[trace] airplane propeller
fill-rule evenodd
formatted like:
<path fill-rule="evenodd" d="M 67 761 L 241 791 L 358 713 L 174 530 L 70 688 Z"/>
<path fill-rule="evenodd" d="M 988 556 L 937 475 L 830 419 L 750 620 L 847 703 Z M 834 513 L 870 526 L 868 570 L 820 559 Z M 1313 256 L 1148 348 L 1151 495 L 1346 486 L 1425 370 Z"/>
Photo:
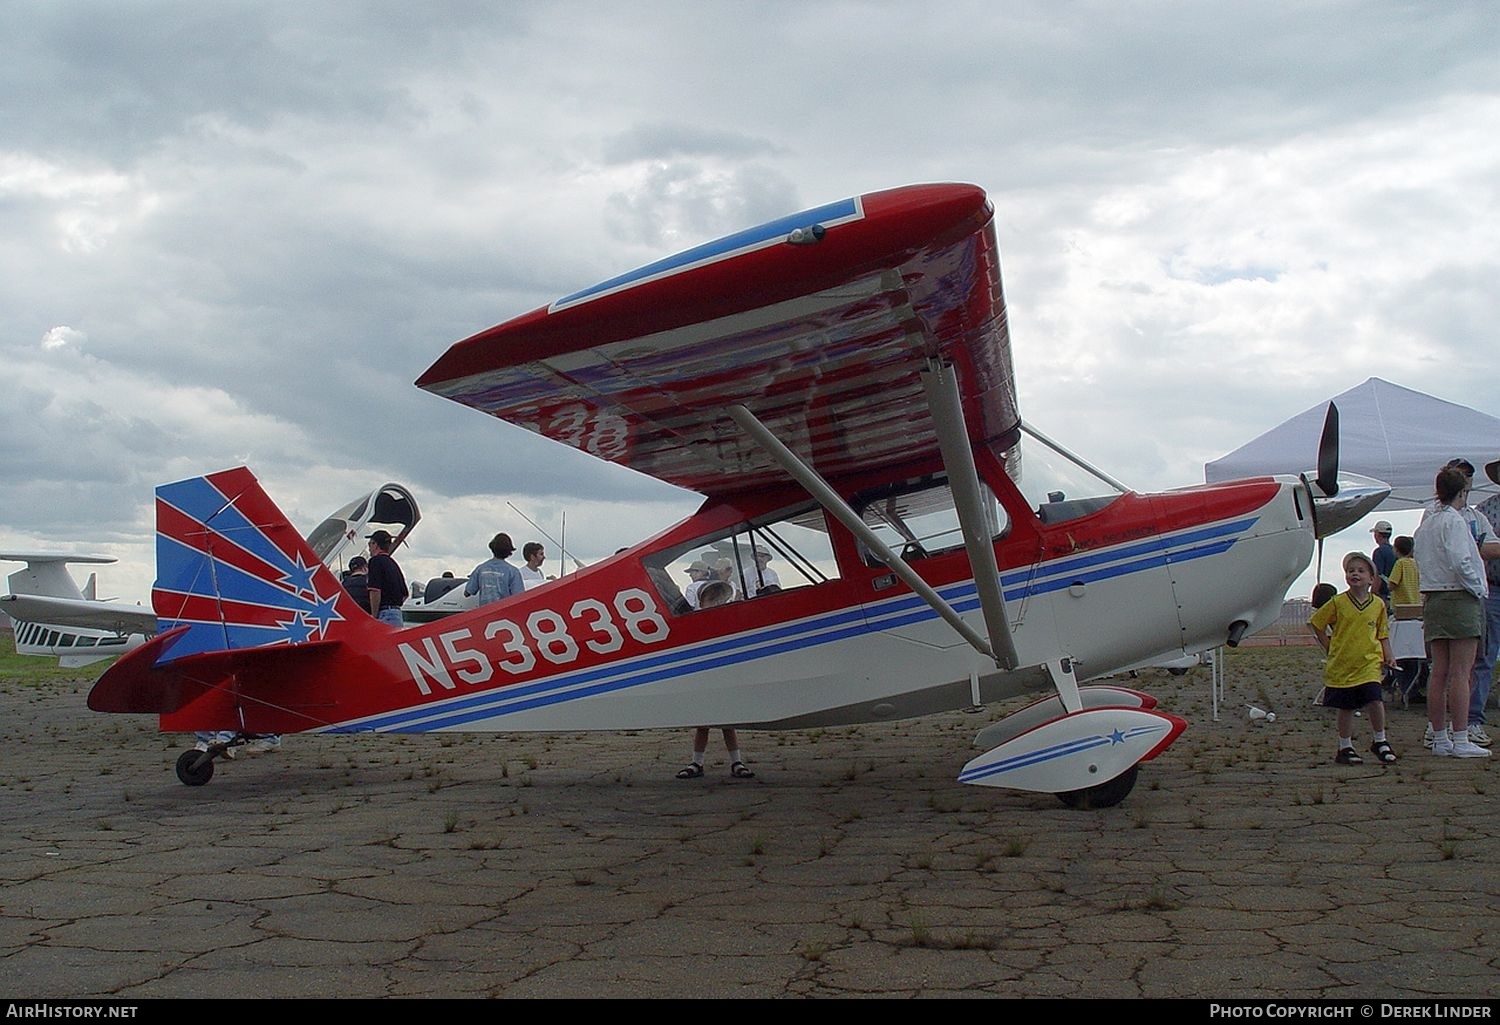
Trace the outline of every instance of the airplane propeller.
<path fill-rule="evenodd" d="M 1339 468 L 1339 415 L 1336 405 L 1330 401 L 1318 447 L 1316 475 L 1310 481 L 1307 472 L 1299 476 L 1310 501 L 1314 531 L 1317 542 L 1316 576 L 1321 580 L 1323 542 L 1325 538 L 1350 526 L 1380 505 L 1391 492 L 1390 486 L 1376 479 L 1352 473 L 1341 474 Z"/>

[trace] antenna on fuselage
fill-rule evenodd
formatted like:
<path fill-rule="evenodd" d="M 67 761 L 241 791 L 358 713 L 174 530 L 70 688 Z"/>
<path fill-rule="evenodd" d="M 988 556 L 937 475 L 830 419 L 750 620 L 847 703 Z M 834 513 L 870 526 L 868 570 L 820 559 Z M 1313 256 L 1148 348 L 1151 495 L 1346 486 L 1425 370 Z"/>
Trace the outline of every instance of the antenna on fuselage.
<path fill-rule="evenodd" d="M 564 544 L 554 538 L 511 502 L 505 502 L 516 514 L 520 516 L 549 542 L 556 546 L 560 552 L 560 564 L 563 557 L 573 560 L 576 569 L 581 570 L 585 568 L 583 564 L 566 549 Z M 564 528 L 565 526 L 565 512 L 564 514 Z"/>

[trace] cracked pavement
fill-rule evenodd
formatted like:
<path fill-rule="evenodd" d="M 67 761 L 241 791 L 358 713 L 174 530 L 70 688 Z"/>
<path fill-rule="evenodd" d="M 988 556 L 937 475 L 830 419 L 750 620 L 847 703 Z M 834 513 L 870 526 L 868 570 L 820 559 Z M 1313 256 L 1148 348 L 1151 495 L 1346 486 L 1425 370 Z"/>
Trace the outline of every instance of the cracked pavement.
<path fill-rule="evenodd" d="M 220 764 L 207 787 L 182 787 L 171 767 L 186 738 L 156 734 L 154 717 L 91 714 L 84 706 L 89 681 L 4 686 L 0 705 L 0 994 L 8 997 L 677 996 L 1496 997 L 1500 992 L 1500 760 L 1437 760 L 1420 748 L 1421 711 L 1392 710 L 1391 738 L 1403 760 L 1394 766 L 1335 766 L 1330 713 L 1311 707 L 1321 673 L 1315 648 L 1249 648 L 1229 653 L 1224 719 L 1211 722 L 1207 670 L 1176 678 L 1153 670 L 1134 683 L 1192 723 L 1182 740 L 1152 764 L 1120 808 L 1071 812 L 1052 797 L 957 785 L 975 730 L 999 717 L 994 708 L 893 724 L 741 736 L 758 779 L 729 780 L 722 747 L 712 747 L 705 779 L 675 781 L 691 741 L 687 733 L 286 737 L 282 751 Z M 1276 724 L 1248 722 L 1247 702 L 1278 711 Z"/>

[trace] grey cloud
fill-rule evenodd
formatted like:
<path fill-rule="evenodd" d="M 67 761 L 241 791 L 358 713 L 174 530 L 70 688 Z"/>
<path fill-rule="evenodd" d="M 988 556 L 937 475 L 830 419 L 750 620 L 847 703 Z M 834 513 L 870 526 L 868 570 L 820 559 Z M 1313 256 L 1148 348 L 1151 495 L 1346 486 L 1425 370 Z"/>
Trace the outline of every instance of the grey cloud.
<path fill-rule="evenodd" d="M 665 161 L 683 157 L 718 157 L 726 159 L 738 159 L 776 154 L 778 147 L 768 140 L 745 135 L 739 132 L 658 121 L 634 126 L 604 141 L 603 157 L 606 164 L 620 164 L 638 161 Z"/>
<path fill-rule="evenodd" d="M 613 237 L 624 243 L 658 247 L 675 238 L 677 245 L 691 245 L 796 209 L 796 187 L 777 170 L 757 165 L 736 167 L 726 173 L 692 162 L 678 161 L 651 167 L 635 189 L 610 195 L 605 206 L 606 226 Z"/>
<path fill-rule="evenodd" d="M 10 16 L 0 50 L 0 93 L 29 99 L 7 111 L 7 142 L 44 152 L 106 154 L 111 161 L 130 162 L 183 130 L 196 117 L 213 113 L 235 123 L 261 129 L 282 114 L 371 126 L 388 120 L 411 121 L 421 116 L 400 84 L 414 67 L 465 61 L 466 46 L 476 32 L 510 36 L 523 32 L 526 8 L 483 4 L 329 6 L 288 3 L 194 3 L 178 1 L 121 4 L 98 0 L 63 4 L 19 4 L 26 17 Z"/>

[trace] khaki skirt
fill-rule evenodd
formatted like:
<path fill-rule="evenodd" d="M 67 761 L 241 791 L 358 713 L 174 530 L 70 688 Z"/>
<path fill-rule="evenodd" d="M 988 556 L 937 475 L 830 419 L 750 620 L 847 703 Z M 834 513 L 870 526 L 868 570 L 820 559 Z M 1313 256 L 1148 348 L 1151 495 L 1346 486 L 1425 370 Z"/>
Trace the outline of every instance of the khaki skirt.
<path fill-rule="evenodd" d="M 1436 591 L 1424 592 L 1423 625 L 1425 640 L 1479 638 L 1483 631 L 1483 611 L 1480 599 L 1466 591 Z"/>

